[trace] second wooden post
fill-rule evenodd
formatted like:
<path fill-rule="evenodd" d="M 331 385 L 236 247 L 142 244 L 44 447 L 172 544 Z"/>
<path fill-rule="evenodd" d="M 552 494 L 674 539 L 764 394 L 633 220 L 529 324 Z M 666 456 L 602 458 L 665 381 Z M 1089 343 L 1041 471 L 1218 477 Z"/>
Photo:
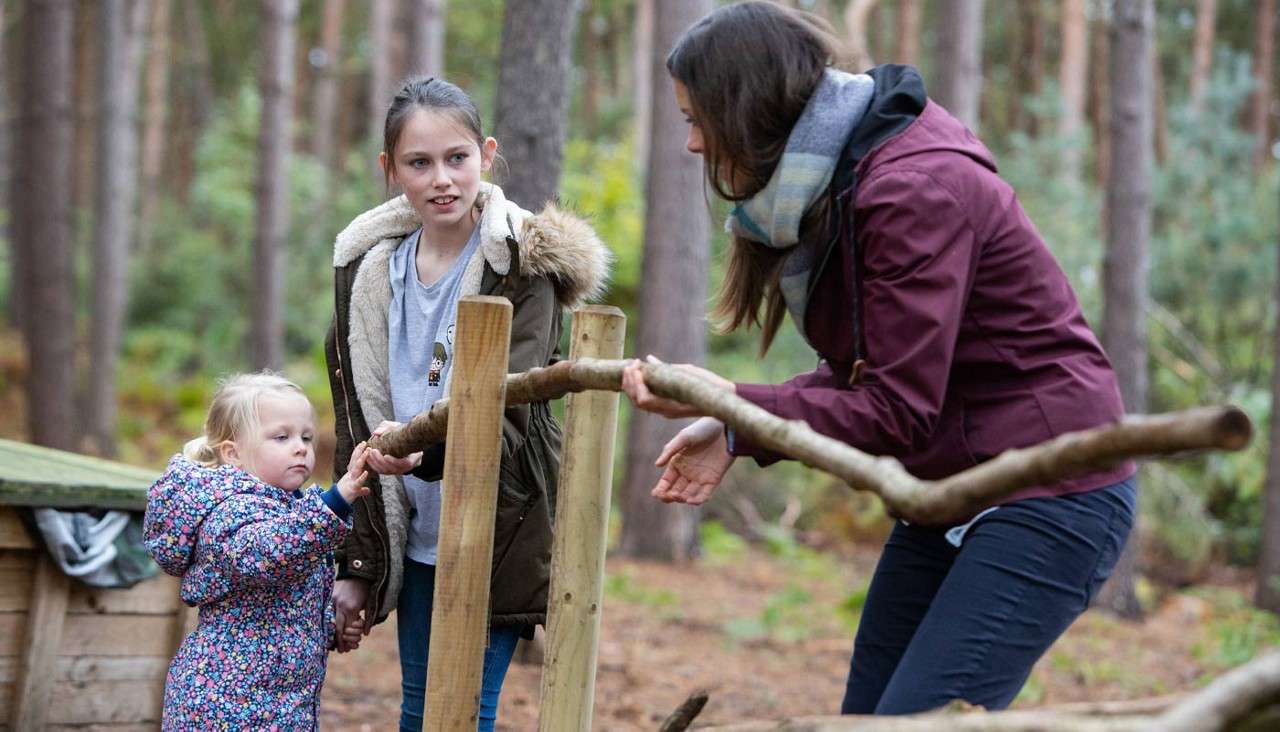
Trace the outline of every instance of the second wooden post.
<path fill-rule="evenodd" d="M 547 641 L 542 680 L 539 729 L 543 732 L 590 731 L 591 725 L 598 643 L 602 610 L 602 594 L 618 403 L 617 392 L 589 391 L 567 397 L 565 440 L 557 499 L 548 614 Z M 616 307 L 586 306 L 574 312 L 570 358 L 618 359 L 622 356 L 626 317 Z"/>
<path fill-rule="evenodd" d="M 423 729 L 446 732 L 473 732 L 477 727 L 485 645 L 489 623 L 490 587 L 493 536 L 501 450 L 501 432 L 513 306 L 505 298 L 472 296 L 459 301 L 450 390 L 450 416 L 443 477 L 437 569 L 429 647 L 435 663 L 429 664 Z"/>

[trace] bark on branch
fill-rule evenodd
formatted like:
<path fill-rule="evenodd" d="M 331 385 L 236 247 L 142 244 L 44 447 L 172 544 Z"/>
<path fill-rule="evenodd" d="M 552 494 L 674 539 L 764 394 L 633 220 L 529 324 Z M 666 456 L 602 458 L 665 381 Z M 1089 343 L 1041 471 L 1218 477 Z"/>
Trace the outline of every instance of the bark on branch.
<path fill-rule="evenodd" d="M 671 365 L 645 363 L 646 382 L 652 392 L 698 408 L 703 413 L 718 418 L 755 443 L 832 474 L 856 490 L 869 491 L 882 498 L 890 515 L 921 524 L 943 525 L 959 522 L 1022 488 L 1047 484 L 1102 469 L 1130 458 L 1162 456 L 1207 449 L 1240 450 L 1251 439 L 1252 425 L 1246 414 L 1234 406 L 1197 408 L 1163 415 L 1129 416 L 1119 423 L 1060 436 L 1037 446 L 1009 450 L 989 461 L 937 482 L 915 479 L 895 458 L 871 456 L 835 439 L 817 433 L 804 422 L 785 420 Z M 511 405 L 545 401 L 590 389 L 620 391 L 622 369 L 631 361 L 579 359 L 506 377 L 506 404 Z M 372 440 L 370 444 L 388 454 L 403 456 L 446 439 L 449 399 L 442 399 L 402 428 Z"/>

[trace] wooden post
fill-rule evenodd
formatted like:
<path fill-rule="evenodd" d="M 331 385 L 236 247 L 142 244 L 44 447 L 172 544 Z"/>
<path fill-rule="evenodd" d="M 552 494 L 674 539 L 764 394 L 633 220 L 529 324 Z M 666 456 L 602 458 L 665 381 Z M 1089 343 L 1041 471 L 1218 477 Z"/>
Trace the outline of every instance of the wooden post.
<path fill-rule="evenodd" d="M 591 727 L 598 643 L 602 610 L 602 594 L 614 447 L 618 409 L 617 392 L 588 391 L 567 396 L 564 453 L 558 488 L 548 612 L 547 650 L 543 667 L 539 726 L 540 732 L 589 731 Z M 588 306 L 575 311 L 573 318 L 570 358 L 618 359 L 622 356 L 626 317 L 616 307 Z"/>
<path fill-rule="evenodd" d="M 69 591 L 69 579 L 44 551 L 40 550 L 28 609 L 21 664 L 18 674 L 10 720 L 10 730 L 41 730 L 45 727 L 55 679 L 54 673 L 61 644 Z"/>
<path fill-rule="evenodd" d="M 442 732 L 473 732 L 477 728 L 484 653 L 490 615 L 489 596 L 493 538 L 501 448 L 501 435 L 512 306 L 506 298 L 471 296 L 459 301 L 456 325 L 456 344 L 450 390 L 450 421 L 443 476 L 437 570 L 430 640 L 431 655 L 436 661 L 428 666 L 424 729 Z"/>

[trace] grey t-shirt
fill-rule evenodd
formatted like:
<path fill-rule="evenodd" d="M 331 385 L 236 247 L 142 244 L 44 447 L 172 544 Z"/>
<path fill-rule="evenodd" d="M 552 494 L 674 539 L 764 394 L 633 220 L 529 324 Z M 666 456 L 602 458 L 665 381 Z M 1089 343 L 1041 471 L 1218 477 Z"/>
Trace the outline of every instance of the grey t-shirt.
<path fill-rule="evenodd" d="M 393 254 L 390 263 L 392 298 L 388 319 L 390 387 L 394 419 L 405 423 L 443 397 L 454 349 L 454 329 L 463 273 L 480 240 L 477 226 L 459 257 L 439 280 L 429 285 L 418 280 L 415 260 L 422 229 L 407 236 Z M 440 503 L 439 482 L 427 482 L 406 474 L 403 478 L 408 499 L 414 511 L 408 534 L 407 554 L 414 561 L 436 564 Z"/>

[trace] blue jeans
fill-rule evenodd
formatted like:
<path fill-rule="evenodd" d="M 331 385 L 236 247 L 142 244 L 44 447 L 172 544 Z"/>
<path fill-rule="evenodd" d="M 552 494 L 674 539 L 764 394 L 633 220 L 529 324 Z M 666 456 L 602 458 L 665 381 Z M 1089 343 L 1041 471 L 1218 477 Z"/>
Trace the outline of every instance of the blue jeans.
<path fill-rule="evenodd" d="M 404 560 L 404 579 L 397 608 L 397 628 L 402 680 L 402 698 L 400 728 L 401 732 L 422 732 L 423 715 L 435 577 L 435 567 L 415 561 L 406 556 Z M 479 713 L 478 732 L 492 732 L 496 718 L 500 691 L 522 628 L 517 625 L 490 629 L 489 643 L 484 652 L 483 675 Z"/>
<path fill-rule="evenodd" d="M 958 549 L 944 539 L 944 530 L 898 523 L 888 540 L 870 585 L 855 641 L 842 714 L 905 714 L 925 711 L 959 699 L 991 709 L 1007 708 L 1021 688 L 1035 663 L 1087 606 L 1114 567 L 1133 523 L 1136 504 L 1136 483 L 1131 479 L 1091 492 L 1061 497 L 1028 499 L 1007 504 L 975 521 Z"/>

